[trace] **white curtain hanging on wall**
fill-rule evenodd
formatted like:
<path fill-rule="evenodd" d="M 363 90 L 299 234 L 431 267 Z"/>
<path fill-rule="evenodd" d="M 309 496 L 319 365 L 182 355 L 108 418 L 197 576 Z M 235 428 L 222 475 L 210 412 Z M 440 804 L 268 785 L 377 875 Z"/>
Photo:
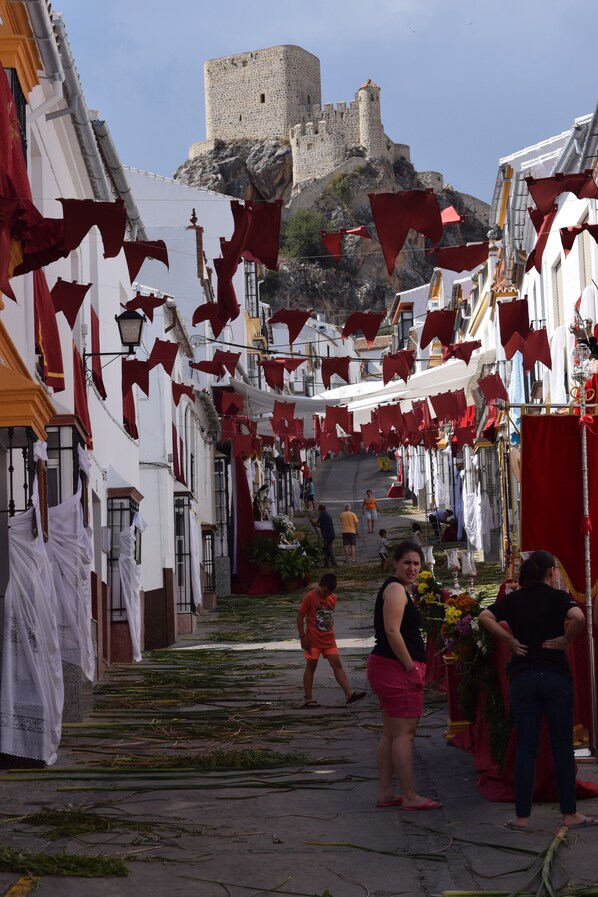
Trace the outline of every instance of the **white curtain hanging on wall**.
<path fill-rule="evenodd" d="M 193 596 L 193 600 L 196 612 L 202 607 L 203 603 L 200 569 L 201 559 L 201 543 L 196 515 L 192 506 L 189 509 L 189 526 L 190 542 L 191 564 L 191 581 Z"/>
<path fill-rule="evenodd" d="M 7 754 L 45 762 L 49 765 L 55 762 L 60 741 L 64 692 L 63 677 L 56 618 L 56 597 L 50 564 L 43 538 L 39 510 L 38 487 L 36 478 L 33 494 L 33 508 L 9 520 L 8 540 L 10 575 L 4 601 L 4 621 L 2 663 L 2 687 L 0 697 L 0 752 Z M 46 443 L 35 443 L 34 459 L 47 460 Z"/>
<path fill-rule="evenodd" d="M 120 533 L 120 548 L 119 563 L 120 583 L 122 598 L 126 609 L 130 632 L 132 647 L 133 658 L 135 662 L 141 662 L 141 601 L 140 597 L 141 585 L 141 566 L 136 563 L 135 553 L 136 541 L 136 530 L 144 531 L 146 524 L 140 514 L 136 513 L 131 526 Z"/>

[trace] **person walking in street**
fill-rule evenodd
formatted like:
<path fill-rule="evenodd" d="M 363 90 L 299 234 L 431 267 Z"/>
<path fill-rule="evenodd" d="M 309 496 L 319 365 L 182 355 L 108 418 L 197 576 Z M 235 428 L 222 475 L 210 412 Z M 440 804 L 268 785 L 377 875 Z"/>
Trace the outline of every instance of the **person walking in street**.
<path fill-rule="evenodd" d="M 356 514 L 352 511 L 350 503 L 345 503 L 343 512 L 339 516 L 341 526 L 342 538 L 345 562 L 356 561 L 356 546 L 359 524 L 359 519 Z"/>
<path fill-rule="evenodd" d="M 519 580 L 519 589 L 506 595 L 480 613 L 479 622 L 493 635 L 510 643 L 513 653 L 509 666 L 510 689 L 509 696 L 516 734 L 515 781 L 515 817 L 504 823 L 507 828 L 517 831 L 527 831 L 531 814 L 536 764 L 542 720 L 546 718 L 551 744 L 559 802 L 564 825 L 570 828 L 581 828 L 598 824 L 596 818 L 578 813 L 576 807 L 576 775 L 573 740 L 574 714 L 574 691 L 570 665 L 565 652 L 569 645 L 585 626 L 584 612 L 567 593 L 556 588 L 558 574 L 554 557 L 549 551 L 537 550 L 522 564 Z M 503 621 L 509 624 L 510 631 L 499 625 Z"/>
<path fill-rule="evenodd" d="M 305 482 L 304 489 L 304 493 L 305 507 L 307 511 L 315 509 L 315 490 L 313 480 L 310 476 Z"/>
<path fill-rule="evenodd" d="M 306 666 L 303 678 L 304 694 L 303 708 L 311 708 L 321 706 L 313 698 L 313 681 L 319 658 L 322 654 L 329 662 L 336 680 L 343 690 L 347 704 L 353 704 L 365 697 L 366 691 L 356 691 L 351 688 L 348 678 L 341 663 L 334 631 L 334 614 L 337 599 L 334 592 L 337 584 L 336 575 L 327 572 L 321 578 L 317 587 L 305 595 L 301 603 L 297 618 L 297 624 L 300 641 L 306 660 Z"/>
<path fill-rule="evenodd" d="M 323 542 L 324 561 L 324 565 L 336 567 L 337 563 L 334 557 L 333 549 L 333 545 L 336 535 L 333 520 L 325 505 L 320 503 L 318 507 L 319 515 L 314 525 L 320 529 Z"/>
<path fill-rule="evenodd" d="M 380 558 L 380 568 L 383 572 L 386 568 L 388 554 L 388 548 L 387 529 L 379 529 L 379 536 L 380 540 L 378 546 L 378 554 Z"/>
<path fill-rule="evenodd" d="M 367 523 L 367 533 L 374 533 L 374 524 L 377 518 L 378 513 L 380 509 L 376 500 L 373 495 L 372 490 L 368 489 L 362 505 L 362 515 L 366 517 Z"/>
<path fill-rule="evenodd" d="M 420 795 L 416 789 L 413 767 L 413 743 L 418 724 L 423 712 L 426 652 L 421 633 L 421 615 L 412 598 L 412 591 L 423 564 L 423 555 L 420 547 L 413 542 L 405 541 L 397 545 L 392 554 L 393 573 L 382 585 L 376 598 L 374 613 L 375 645 L 368 658 L 367 669 L 368 680 L 380 703 L 383 729 L 376 753 L 379 781 L 377 807 L 396 807 L 406 811 L 437 809 L 442 806 L 438 801 Z M 401 791 L 400 796 L 393 788 L 393 773 L 397 776 Z"/>

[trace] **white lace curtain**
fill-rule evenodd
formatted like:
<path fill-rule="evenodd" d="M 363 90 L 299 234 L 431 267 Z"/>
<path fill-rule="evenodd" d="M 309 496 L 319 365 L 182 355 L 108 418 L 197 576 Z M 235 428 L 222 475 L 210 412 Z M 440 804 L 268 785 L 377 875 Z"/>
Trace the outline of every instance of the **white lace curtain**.
<path fill-rule="evenodd" d="M 141 585 L 141 567 L 136 563 L 135 553 L 137 528 L 142 532 L 146 525 L 141 515 L 137 513 L 134 517 L 132 525 L 120 533 L 119 573 L 122 598 L 125 605 L 131 638 L 133 658 L 135 662 L 141 662 L 141 603 L 140 597 Z"/>

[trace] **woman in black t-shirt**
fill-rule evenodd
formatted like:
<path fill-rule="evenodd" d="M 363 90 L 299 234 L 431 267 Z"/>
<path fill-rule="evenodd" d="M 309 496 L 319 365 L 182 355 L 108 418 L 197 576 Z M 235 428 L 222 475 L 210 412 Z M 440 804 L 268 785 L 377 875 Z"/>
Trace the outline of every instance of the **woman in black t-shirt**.
<path fill-rule="evenodd" d="M 508 829 L 527 830 L 531 813 L 536 763 L 542 719 L 546 718 L 550 736 L 559 801 L 564 825 L 573 828 L 595 825 L 597 820 L 576 812 L 575 762 L 573 744 L 573 684 L 566 649 L 586 625 L 583 612 L 568 594 L 555 588 L 558 578 L 554 556 L 546 551 L 536 551 L 522 564 L 519 581 L 520 589 L 509 594 L 480 613 L 479 621 L 493 635 L 510 642 L 514 654 L 509 665 L 510 703 L 516 731 L 515 792 L 516 817 L 504 823 Z M 510 624 L 510 633 L 499 624 L 502 620 Z"/>
<path fill-rule="evenodd" d="M 431 798 L 422 797 L 416 790 L 413 769 L 413 740 L 422 713 L 425 676 L 425 648 L 421 633 L 421 616 L 412 599 L 411 592 L 423 563 L 423 555 L 420 547 L 412 542 L 402 542 L 393 550 L 393 575 L 384 582 L 377 596 L 374 614 L 375 646 L 368 658 L 368 680 L 380 703 L 383 726 L 383 732 L 377 750 L 377 762 L 379 777 L 379 792 L 376 807 L 398 807 L 404 810 L 438 809 L 442 805 Z M 393 787 L 393 773 L 397 774 L 402 794 L 398 796 Z"/>

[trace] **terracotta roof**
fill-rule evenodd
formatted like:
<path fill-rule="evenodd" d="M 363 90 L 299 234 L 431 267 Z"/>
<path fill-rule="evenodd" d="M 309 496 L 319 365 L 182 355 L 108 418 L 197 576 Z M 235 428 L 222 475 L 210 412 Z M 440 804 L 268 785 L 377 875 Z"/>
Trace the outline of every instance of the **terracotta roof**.
<path fill-rule="evenodd" d="M 382 335 L 376 337 L 372 343 L 371 350 L 375 350 L 388 348 L 392 342 L 392 335 Z M 368 346 L 365 338 L 359 338 L 354 340 L 355 349 L 359 352 L 368 351 Z"/>

